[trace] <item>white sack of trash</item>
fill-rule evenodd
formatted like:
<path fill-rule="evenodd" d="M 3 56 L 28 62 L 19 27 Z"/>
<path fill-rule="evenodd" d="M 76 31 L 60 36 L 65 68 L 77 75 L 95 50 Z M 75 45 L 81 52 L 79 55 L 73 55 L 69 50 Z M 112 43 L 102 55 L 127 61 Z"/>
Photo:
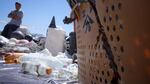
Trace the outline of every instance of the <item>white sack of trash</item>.
<path fill-rule="evenodd" d="M 43 49 L 45 50 L 36 53 L 32 53 L 26 54 L 25 55 L 20 57 L 19 60 L 21 63 L 22 67 L 22 71 L 25 72 L 36 75 L 50 75 L 54 78 L 57 79 L 55 78 L 72 79 L 77 79 L 78 69 L 78 65 L 76 64 L 72 64 L 72 59 L 67 58 L 66 54 L 64 53 L 58 53 L 58 55 L 54 57 L 48 50 L 49 49 Z"/>
<path fill-rule="evenodd" d="M 58 54 L 58 52 L 63 52 L 64 50 L 65 35 L 65 30 L 62 28 L 49 28 L 48 27 L 46 40 L 45 47 L 46 48 L 51 52 L 53 56 L 57 56 Z"/>
<path fill-rule="evenodd" d="M 36 63 L 42 63 L 46 64 L 54 69 L 57 69 L 62 68 L 72 63 L 72 59 L 69 59 L 63 55 L 66 55 L 62 53 L 58 55 L 58 58 L 57 56 L 55 57 L 52 56 L 50 52 L 46 49 L 44 49 L 44 50 L 40 52 L 34 53 L 25 54 L 24 56 L 20 57 L 20 60 L 18 60 L 22 63 L 28 61 L 30 61 Z M 63 56 L 65 57 L 62 57 Z"/>
<path fill-rule="evenodd" d="M 30 61 L 26 61 L 22 63 L 22 67 L 21 71 L 24 73 L 28 73 L 39 76 L 42 75 L 50 75 L 52 72 L 52 68 L 48 66 L 47 65 L 42 63 L 43 64 L 39 63 L 35 63 Z"/>

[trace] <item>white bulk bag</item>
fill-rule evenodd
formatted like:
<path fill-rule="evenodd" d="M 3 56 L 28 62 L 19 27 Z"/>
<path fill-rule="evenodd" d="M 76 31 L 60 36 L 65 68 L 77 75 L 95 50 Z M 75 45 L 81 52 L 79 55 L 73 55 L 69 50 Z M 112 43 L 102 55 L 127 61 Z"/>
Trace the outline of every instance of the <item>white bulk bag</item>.
<path fill-rule="evenodd" d="M 48 28 L 46 40 L 45 47 L 46 48 L 51 52 L 53 56 L 55 56 L 59 53 L 57 52 L 63 52 L 64 50 L 65 35 L 65 31 L 62 29 L 52 28 Z"/>

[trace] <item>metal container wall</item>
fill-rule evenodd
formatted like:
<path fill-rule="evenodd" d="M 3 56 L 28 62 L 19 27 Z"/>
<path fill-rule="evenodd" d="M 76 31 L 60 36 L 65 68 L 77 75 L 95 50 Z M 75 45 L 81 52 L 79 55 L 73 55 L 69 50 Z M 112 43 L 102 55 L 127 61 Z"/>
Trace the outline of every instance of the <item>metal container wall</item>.
<path fill-rule="evenodd" d="M 92 5 L 88 3 L 84 3 L 80 5 L 80 19 L 77 21 L 75 21 L 76 32 L 77 44 L 77 51 L 79 67 L 79 82 L 82 84 L 137 84 L 150 84 L 150 23 L 150 4 L 149 6 L 150 1 L 148 0 L 93 0 L 95 5 L 91 6 Z M 114 80 L 115 76 L 117 78 Z"/>

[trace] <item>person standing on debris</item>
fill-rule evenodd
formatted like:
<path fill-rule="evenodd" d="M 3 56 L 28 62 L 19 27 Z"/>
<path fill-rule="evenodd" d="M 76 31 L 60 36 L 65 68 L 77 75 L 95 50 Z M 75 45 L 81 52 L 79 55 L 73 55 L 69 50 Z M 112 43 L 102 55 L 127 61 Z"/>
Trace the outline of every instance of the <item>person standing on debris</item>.
<path fill-rule="evenodd" d="M 16 28 L 19 28 L 20 24 L 21 26 L 23 16 L 23 12 L 19 10 L 21 9 L 21 3 L 17 2 L 15 4 L 15 8 L 17 8 L 13 11 L 12 11 L 8 14 L 8 18 L 11 18 L 11 21 L 6 25 L 5 26 L 1 34 L 3 36 L 7 38 L 10 38 L 12 32 L 18 29 Z"/>

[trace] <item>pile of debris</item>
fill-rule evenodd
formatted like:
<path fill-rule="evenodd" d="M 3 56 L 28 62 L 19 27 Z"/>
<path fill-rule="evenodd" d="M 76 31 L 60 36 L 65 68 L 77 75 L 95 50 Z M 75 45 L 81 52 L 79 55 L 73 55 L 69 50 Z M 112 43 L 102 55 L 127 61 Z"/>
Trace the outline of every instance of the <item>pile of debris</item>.
<path fill-rule="evenodd" d="M 62 80 L 69 81 L 73 80 L 77 81 L 78 79 L 78 67 L 77 63 L 74 63 L 72 58 L 70 59 L 71 55 L 73 55 L 74 49 L 72 53 L 72 50 L 70 55 L 70 52 L 69 50 L 72 48 L 65 48 L 66 41 L 65 38 L 65 32 L 64 30 L 55 28 L 56 26 L 54 22 L 54 16 L 47 32 L 47 37 L 38 37 L 29 35 L 24 39 L 20 39 L 19 35 L 15 35 L 15 33 L 12 38 L 8 39 L 0 35 L 0 56 L 5 62 L 5 64 L 17 64 L 21 65 L 20 70 L 22 73 L 23 74 L 30 74 L 38 76 L 36 77 L 42 76 L 46 76 L 51 79 L 48 80 L 54 79 L 57 80 Z"/>

